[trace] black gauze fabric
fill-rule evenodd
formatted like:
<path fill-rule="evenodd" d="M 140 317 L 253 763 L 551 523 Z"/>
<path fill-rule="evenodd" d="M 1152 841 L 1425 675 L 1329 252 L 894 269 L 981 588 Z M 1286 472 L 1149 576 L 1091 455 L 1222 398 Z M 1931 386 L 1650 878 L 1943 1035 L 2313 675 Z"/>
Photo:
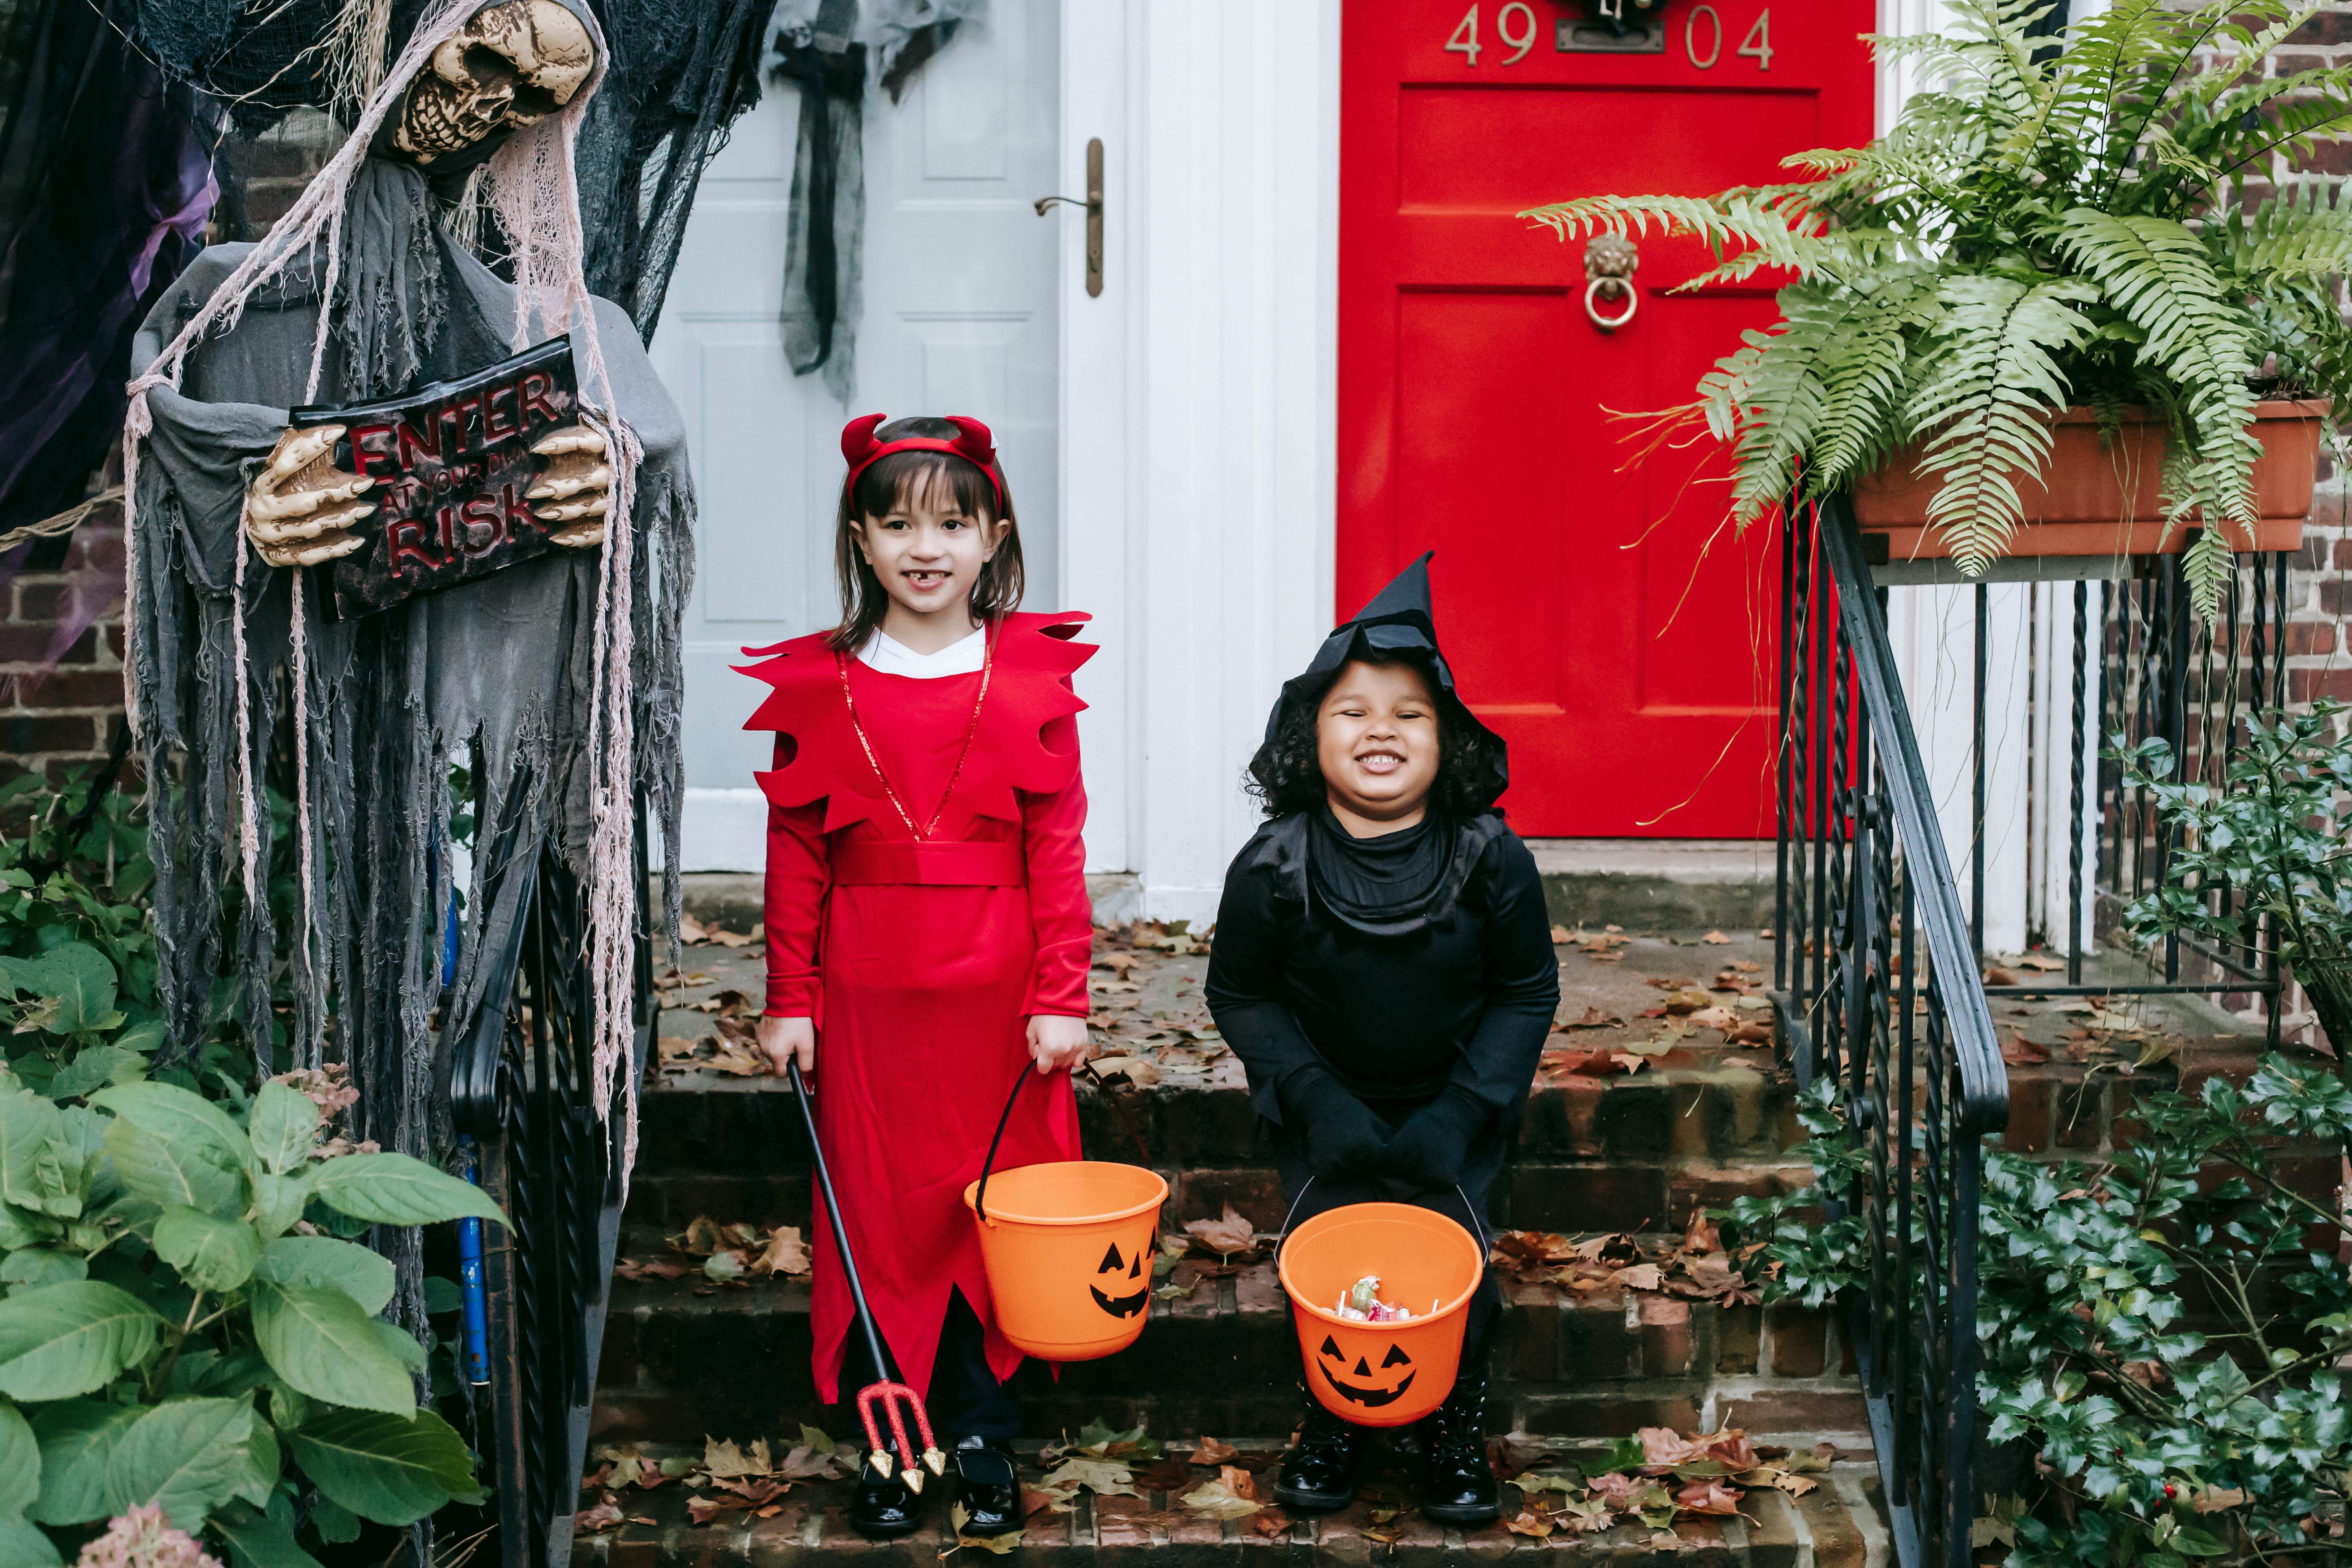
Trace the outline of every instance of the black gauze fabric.
<path fill-rule="evenodd" d="M 1446 878 L 1457 836 L 1452 821 L 1439 813 L 1429 812 L 1419 824 L 1399 831 L 1370 837 L 1354 837 L 1326 805 L 1310 814 L 1308 835 L 1308 875 L 1316 896 L 1338 921 L 1368 934 L 1395 934 L 1426 918 Z"/>

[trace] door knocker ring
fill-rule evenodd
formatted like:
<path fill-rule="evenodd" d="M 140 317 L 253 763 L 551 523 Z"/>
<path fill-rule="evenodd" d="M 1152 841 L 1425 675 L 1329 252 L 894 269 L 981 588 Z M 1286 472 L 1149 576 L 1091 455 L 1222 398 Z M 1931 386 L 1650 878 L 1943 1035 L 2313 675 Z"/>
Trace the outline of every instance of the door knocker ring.
<path fill-rule="evenodd" d="M 1618 234 L 1604 233 L 1592 236 L 1584 251 L 1584 265 L 1588 279 L 1583 303 L 1588 317 L 1601 331 L 1612 333 L 1632 322 L 1638 310 L 1638 293 L 1630 280 L 1638 267 L 1638 248 L 1630 237 Z M 1613 316 L 1602 314 L 1600 302 L 1622 296 L 1624 303 L 1622 312 Z"/>

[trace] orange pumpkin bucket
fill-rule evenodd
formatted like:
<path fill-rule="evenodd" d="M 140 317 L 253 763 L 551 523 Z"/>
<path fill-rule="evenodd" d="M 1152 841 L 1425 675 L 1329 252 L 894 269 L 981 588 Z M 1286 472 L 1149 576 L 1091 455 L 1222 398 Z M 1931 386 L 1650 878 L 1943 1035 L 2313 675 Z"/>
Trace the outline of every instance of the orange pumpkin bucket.
<path fill-rule="evenodd" d="M 1467 1320 L 1466 1304 L 1483 1278 L 1486 1259 L 1479 1244 L 1467 1230 L 1444 1215 L 1412 1205 L 1381 1203 L 1342 1206 L 1314 1216 L 1293 1227 L 1280 1248 L 1278 1273 L 1291 1301 L 1309 1390 L 1325 1408 L 1353 1425 L 1383 1427 L 1405 1426 L 1437 1409 L 1450 1393 L 1456 1377 Z M 1342 1297 L 1368 1274 L 1380 1277 L 1380 1298 L 1415 1313 L 1405 1321 L 1377 1323 L 1350 1321 L 1334 1310 Z"/>
<path fill-rule="evenodd" d="M 1105 1162 L 1063 1162 L 1029 1165 L 990 1174 L 997 1142 L 992 1142 L 982 1177 L 966 1187 L 963 1199 L 973 1211 L 997 1325 L 1009 1342 L 1028 1355 L 1058 1362 L 1094 1360 L 1112 1354 L 1136 1342 L 1148 1318 L 1160 1215 L 1169 1190 L 1165 1180 L 1150 1169 Z M 1013 1107 L 1009 1100 L 998 1141 Z M 1028 1080 L 1026 1068 L 1013 1093 Z"/>

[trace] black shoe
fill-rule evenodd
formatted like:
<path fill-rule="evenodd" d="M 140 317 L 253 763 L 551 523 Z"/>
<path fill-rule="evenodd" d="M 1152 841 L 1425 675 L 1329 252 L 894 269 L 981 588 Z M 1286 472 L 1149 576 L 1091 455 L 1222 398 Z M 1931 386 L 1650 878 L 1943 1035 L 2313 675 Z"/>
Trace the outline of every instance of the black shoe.
<path fill-rule="evenodd" d="M 1310 1400 L 1297 1440 L 1278 1473 L 1274 1490 L 1275 1500 L 1286 1509 L 1307 1512 L 1327 1512 L 1345 1508 L 1353 1500 L 1358 1476 L 1371 1441 L 1370 1431 L 1350 1425 Z"/>
<path fill-rule="evenodd" d="M 851 1524 L 862 1534 L 872 1539 L 890 1539 L 910 1534 L 919 1528 L 918 1495 L 907 1486 L 895 1464 L 887 1476 L 877 1474 L 869 1458 L 860 1468 L 849 1513 Z"/>
<path fill-rule="evenodd" d="M 956 1441 L 948 1454 L 955 1479 L 955 1500 L 968 1516 L 957 1533 L 967 1536 L 984 1537 L 1011 1533 L 1023 1528 L 1016 1460 L 1010 1443 L 1004 1439 L 967 1436 Z"/>
<path fill-rule="evenodd" d="M 1433 1521 L 1455 1524 L 1481 1524 L 1499 1518 L 1499 1488 L 1485 1452 L 1483 1427 L 1485 1382 L 1458 1382 L 1444 1405 L 1416 1424 L 1415 1432 L 1419 1451 L 1418 1478 L 1423 1516 Z"/>

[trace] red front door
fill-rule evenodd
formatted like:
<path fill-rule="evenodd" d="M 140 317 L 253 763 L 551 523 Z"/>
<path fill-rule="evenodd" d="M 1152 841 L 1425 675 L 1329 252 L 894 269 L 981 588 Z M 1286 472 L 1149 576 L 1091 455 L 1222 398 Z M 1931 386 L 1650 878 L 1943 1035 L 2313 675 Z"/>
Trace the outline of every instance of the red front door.
<path fill-rule="evenodd" d="M 1699 241 L 1640 237 L 1635 318 L 1612 333 L 1588 319 L 1582 240 L 1563 244 L 1512 215 L 1538 204 L 1602 192 L 1696 194 L 1787 178 L 1778 160 L 1801 149 L 1857 144 L 1871 135 L 1870 0 L 1665 0 L 1657 53 L 1595 53 L 1557 47 L 1591 16 L 1591 0 L 1346 0 L 1342 30 L 1339 379 L 1338 616 L 1348 615 L 1419 551 L 1431 548 L 1440 633 L 1466 698 L 1511 746 L 1513 825 L 1526 836 L 1747 837 L 1769 835 L 1780 551 L 1767 525 L 1736 538 L 1725 521 L 1720 458 L 1695 447 L 1635 461 L 1612 415 L 1686 403 L 1708 363 L 1774 318 L 1771 280 L 1681 296 L 1667 292 L 1711 264 Z"/>

